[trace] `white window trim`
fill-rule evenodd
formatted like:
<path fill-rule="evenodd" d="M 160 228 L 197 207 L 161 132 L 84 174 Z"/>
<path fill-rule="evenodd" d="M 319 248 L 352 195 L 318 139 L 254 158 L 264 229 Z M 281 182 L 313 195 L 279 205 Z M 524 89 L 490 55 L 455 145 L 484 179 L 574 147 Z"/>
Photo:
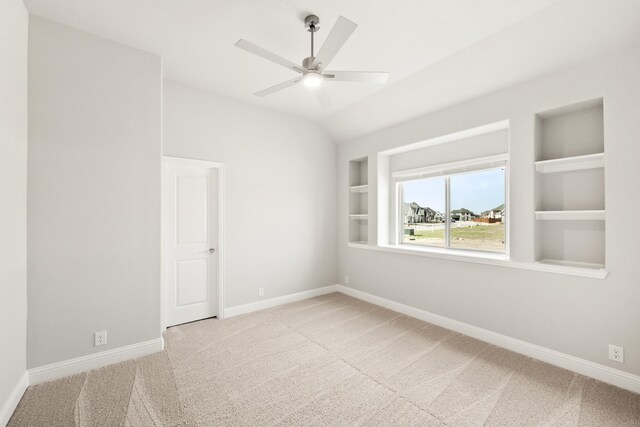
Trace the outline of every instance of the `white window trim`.
<path fill-rule="evenodd" d="M 509 160 L 509 154 L 503 154 L 447 163 L 412 169 L 392 172 L 392 177 L 395 182 L 398 182 L 438 176 L 455 174 L 459 173 L 477 171 L 484 169 L 501 166 Z"/>
<path fill-rule="evenodd" d="M 448 163 L 394 172 L 391 174 L 395 190 L 396 212 L 396 217 L 394 221 L 396 240 L 390 247 L 409 252 L 413 251 L 426 254 L 458 256 L 464 258 L 484 258 L 493 260 L 510 261 L 510 221 L 509 216 L 510 212 L 509 195 L 509 154 L 503 154 Z M 449 211 L 450 213 L 450 176 L 464 173 L 495 169 L 504 167 L 505 173 L 505 253 L 458 248 L 442 247 L 404 243 L 403 208 L 404 198 L 402 192 L 404 182 L 445 176 L 445 244 L 449 246 L 451 225 Z"/>

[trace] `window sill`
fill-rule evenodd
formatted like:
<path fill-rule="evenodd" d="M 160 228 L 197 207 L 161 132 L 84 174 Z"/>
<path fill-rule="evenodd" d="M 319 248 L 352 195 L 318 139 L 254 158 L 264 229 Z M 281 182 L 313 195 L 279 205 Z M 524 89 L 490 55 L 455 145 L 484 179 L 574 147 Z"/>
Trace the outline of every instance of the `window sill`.
<path fill-rule="evenodd" d="M 421 246 L 410 244 L 402 244 L 400 245 L 386 245 L 380 247 L 401 251 L 401 253 L 408 252 L 416 252 L 430 254 L 437 257 L 442 257 L 454 259 L 466 259 L 468 258 L 479 259 L 509 261 L 508 255 L 504 254 L 489 252 L 484 252 L 468 250 L 449 249 L 445 248 Z"/>
<path fill-rule="evenodd" d="M 504 267 L 559 274 L 598 279 L 603 279 L 607 277 L 609 271 L 602 269 L 586 268 L 536 262 L 523 262 L 513 261 L 503 254 L 483 253 L 468 251 L 449 250 L 443 249 L 405 247 L 408 245 L 382 245 L 378 246 L 358 243 L 348 243 L 349 247 L 361 249 L 434 258 L 477 263 Z"/>

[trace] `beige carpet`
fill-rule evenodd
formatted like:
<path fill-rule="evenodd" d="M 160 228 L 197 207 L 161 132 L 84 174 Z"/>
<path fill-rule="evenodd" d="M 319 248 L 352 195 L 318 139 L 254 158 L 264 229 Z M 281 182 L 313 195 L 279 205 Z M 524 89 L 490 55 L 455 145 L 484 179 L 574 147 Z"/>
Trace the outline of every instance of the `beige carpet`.
<path fill-rule="evenodd" d="M 154 355 L 29 388 L 10 422 L 9 426 L 67 426 L 284 425 L 510 426 L 640 426 L 640 396 L 461 335 L 340 294 L 332 294 L 260 312 L 224 320 L 207 320 L 171 328 L 166 333 L 167 351 Z"/>

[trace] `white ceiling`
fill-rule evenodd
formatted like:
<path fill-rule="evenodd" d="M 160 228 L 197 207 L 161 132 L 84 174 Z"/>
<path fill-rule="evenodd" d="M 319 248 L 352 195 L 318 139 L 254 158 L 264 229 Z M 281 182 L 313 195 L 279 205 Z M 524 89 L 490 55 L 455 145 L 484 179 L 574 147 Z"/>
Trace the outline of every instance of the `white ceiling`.
<path fill-rule="evenodd" d="M 318 121 L 338 141 L 352 138 L 464 99 L 602 54 L 640 40 L 640 0 L 322 0 L 24 0 L 31 13 L 119 42 L 161 55 L 166 78 L 249 102 Z M 321 109 L 310 90 L 300 85 L 264 98 L 253 97 L 254 92 L 295 77 L 293 72 L 234 47 L 236 40 L 243 38 L 298 63 L 309 54 L 309 34 L 304 30 L 303 18 L 311 12 L 321 18 L 321 30 L 317 33 L 316 46 L 320 46 L 340 14 L 360 25 L 331 64 L 331 70 L 390 71 L 392 76 L 386 85 L 334 82 L 321 86 L 332 98 L 332 109 Z"/>
<path fill-rule="evenodd" d="M 521 22 L 492 35 L 427 67 L 400 81 L 385 87 L 370 96 L 364 101 L 345 107 L 340 111 L 318 121 L 337 142 L 344 142 L 497 90 L 626 49 L 640 45 L 640 0 L 569 0 L 559 2 Z"/>

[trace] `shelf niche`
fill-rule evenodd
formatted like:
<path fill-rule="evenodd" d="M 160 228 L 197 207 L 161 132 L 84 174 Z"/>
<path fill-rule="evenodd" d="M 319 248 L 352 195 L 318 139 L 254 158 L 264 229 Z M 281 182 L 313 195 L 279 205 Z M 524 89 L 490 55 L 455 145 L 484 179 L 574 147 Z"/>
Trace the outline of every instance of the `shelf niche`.
<path fill-rule="evenodd" d="M 538 261 L 545 263 L 570 266 L 588 266 L 604 268 L 605 252 L 605 225 L 603 220 L 594 220 L 590 221 L 537 221 L 537 231 L 540 245 L 539 249 L 540 253 Z"/>
<path fill-rule="evenodd" d="M 349 234 L 349 243 L 364 244 L 368 244 L 368 158 L 362 158 L 349 161 L 349 219 L 348 224 Z"/>
<path fill-rule="evenodd" d="M 536 215 L 536 260 L 542 263 L 589 268 L 605 268 L 605 156 L 603 99 L 595 99 L 541 113 L 536 116 L 536 191 L 535 195 Z"/>
<path fill-rule="evenodd" d="M 581 210 L 605 210 L 604 185 L 604 168 L 586 170 L 570 171 L 561 173 L 543 174 L 537 177 L 538 190 L 540 195 L 536 209 L 540 211 L 557 211 L 568 210 L 572 211 Z"/>
<path fill-rule="evenodd" d="M 538 125 L 538 143 L 536 149 L 536 161 L 542 161 L 561 159 L 566 160 L 573 157 L 604 153 L 604 137 L 603 102 L 601 98 L 544 112 L 537 115 Z"/>

